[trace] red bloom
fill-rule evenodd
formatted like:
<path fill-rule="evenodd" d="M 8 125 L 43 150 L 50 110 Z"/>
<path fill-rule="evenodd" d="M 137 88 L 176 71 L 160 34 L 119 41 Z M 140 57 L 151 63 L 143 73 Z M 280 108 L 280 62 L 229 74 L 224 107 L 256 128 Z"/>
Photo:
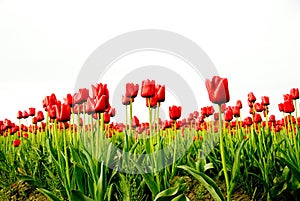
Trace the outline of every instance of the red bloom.
<path fill-rule="evenodd" d="M 250 126 L 252 125 L 252 118 L 250 117 L 246 117 L 243 122 L 245 125 Z"/>
<path fill-rule="evenodd" d="M 278 106 L 280 112 L 284 112 L 284 104 L 283 103 L 279 103 Z"/>
<path fill-rule="evenodd" d="M 267 96 L 262 96 L 262 105 L 266 106 L 270 104 L 269 101 L 269 97 Z"/>
<path fill-rule="evenodd" d="M 165 100 L 165 86 L 163 85 L 156 85 L 156 92 L 157 98 L 157 102 L 164 102 Z"/>
<path fill-rule="evenodd" d="M 235 118 L 236 117 L 240 117 L 240 108 L 238 106 L 234 106 L 236 107 L 233 107 L 232 112 Z"/>
<path fill-rule="evenodd" d="M 61 105 L 60 109 L 59 107 L 56 108 L 56 112 L 57 120 L 60 122 L 65 122 L 70 121 L 71 111 L 70 106 L 65 104 L 61 104 Z"/>
<path fill-rule="evenodd" d="M 71 108 L 73 105 L 73 98 L 71 94 L 67 94 L 66 98 L 64 98 L 64 102 L 65 104 L 70 106 Z"/>
<path fill-rule="evenodd" d="M 132 121 L 132 127 L 134 127 L 134 128 L 139 126 L 140 125 L 139 120 L 136 116 L 133 116 Z"/>
<path fill-rule="evenodd" d="M 107 84 L 103 84 L 101 83 L 99 84 L 95 85 L 97 86 L 92 85 L 93 99 L 94 97 L 94 99 L 103 95 L 107 95 L 105 96 L 109 97 L 109 92 L 107 88 Z"/>
<path fill-rule="evenodd" d="M 254 94 L 252 93 L 254 92 L 250 92 L 248 95 L 248 101 L 254 103 L 256 100 L 256 98 Z"/>
<path fill-rule="evenodd" d="M 95 102 L 92 98 L 88 97 L 86 105 L 86 113 L 90 114 L 95 113 Z"/>
<path fill-rule="evenodd" d="M 214 112 L 215 111 L 213 106 L 207 106 L 207 115 L 209 116 L 213 114 Z"/>
<path fill-rule="evenodd" d="M 181 112 L 182 108 L 183 107 L 179 106 L 178 107 L 173 105 L 172 107 L 169 107 L 169 115 L 170 119 L 175 120 L 179 119 L 181 116 Z"/>
<path fill-rule="evenodd" d="M 114 108 L 110 108 L 109 112 L 110 116 L 110 117 L 114 117 L 116 114 L 116 109 Z"/>
<path fill-rule="evenodd" d="M 51 96 L 46 96 L 43 101 L 43 108 L 45 108 L 46 110 L 47 106 L 54 105 L 55 105 L 57 101 L 56 97 L 54 93 L 52 93 Z"/>
<path fill-rule="evenodd" d="M 102 95 L 99 99 L 99 96 L 96 101 L 95 110 L 96 113 L 102 113 L 107 109 L 109 105 L 108 101 L 108 97 L 106 95 Z"/>
<path fill-rule="evenodd" d="M 229 102 L 230 98 L 228 86 L 228 82 L 227 78 L 222 78 L 218 76 L 214 76 L 211 81 L 207 79 L 206 80 L 205 82 L 209 97 L 209 98 L 211 102 L 216 104 L 220 104 L 224 103 Z"/>
<path fill-rule="evenodd" d="M 35 108 L 29 108 L 29 116 L 35 116 L 36 110 Z"/>
<path fill-rule="evenodd" d="M 292 99 L 297 100 L 295 99 L 299 99 L 299 89 L 297 88 L 292 88 L 290 91 L 290 95 Z"/>
<path fill-rule="evenodd" d="M 126 97 L 127 96 L 122 95 L 122 104 L 125 105 L 129 105 L 130 103 L 130 98 Z M 132 102 L 134 102 L 134 98 L 132 98 Z"/>
<path fill-rule="evenodd" d="M 139 85 L 137 84 L 130 83 L 126 83 L 126 91 L 125 96 L 129 98 L 135 98 L 137 96 L 139 88 Z"/>
<path fill-rule="evenodd" d="M 105 111 L 103 117 L 104 115 L 104 123 L 106 123 L 106 124 L 110 122 L 110 114 L 106 112 Z"/>
<path fill-rule="evenodd" d="M 13 141 L 13 145 L 14 147 L 18 147 L 20 145 L 21 141 L 22 140 L 17 139 Z"/>
<path fill-rule="evenodd" d="M 18 119 L 22 119 L 23 118 L 23 114 L 22 111 L 18 111 L 17 118 Z"/>
<path fill-rule="evenodd" d="M 242 109 L 242 102 L 239 100 L 237 100 L 236 104 L 236 108 L 237 107 L 240 109 Z"/>
<path fill-rule="evenodd" d="M 256 112 L 262 112 L 264 110 L 263 105 L 259 103 L 255 103 L 254 106 Z"/>
<path fill-rule="evenodd" d="M 292 101 L 284 101 L 284 107 L 283 111 L 286 113 L 290 113 L 294 112 L 295 108 L 294 109 L 294 105 Z"/>
<path fill-rule="evenodd" d="M 75 93 L 73 97 L 75 104 L 80 104 L 87 101 L 87 100 L 89 96 L 89 90 L 85 88 L 81 88 L 78 93 Z"/>
<path fill-rule="evenodd" d="M 37 124 L 38 120 L 37 122 L 37 117 L 33 117 L 32 120 L 32 124 Z"/>
<path fill-rule="evenodd" d="M 260 123 L 262 120 L 261 115 L 259 113 L 255 113 L 254 116 L 254 118 L 253 119 L 255 123 Z"/>
<path fill-rule="evenodd" d="M 44 115 L 42 111 L 38 111 L 37 114 L 37 121 L 40 122 L 44 120 Z"/>
<path fill-rule="evenodd" d="M 275 116 L 276 115 L 270 115 L 269 118 L 269 122 L 275 122 L 276 121 Z"/>
<path fill-rule="evenodd" d="M 154 96 L 155 94 L 155 81 L 153 80 L 151 81 L 148 79 L 143 81 L 142 80 L 141 96 L 145 98 L 149 98 Z"/>
<path fill-rule="evenodd" d="M 232 109 L 227 109 L 224 114 L 224 120 L 228 122 L 230 122 L 233 118 L 233 116 Z"/>
<path fill-rule="evenodd" d="M 157 96 L 156 95 L 152 97 L 150 97 L 150 107 L 152 108 L 156 108 L 157 106 Z M 146 101 L 146 107 L 149 107 L 148 100 L 147 98 Z"/>
<path fill-rule="evenodd" d="M 57 108 L 56 110 L 57 106 L 56 105 L 52 105 L 47 107 L 48 115 L 50 119 L 56 119 Z"/>

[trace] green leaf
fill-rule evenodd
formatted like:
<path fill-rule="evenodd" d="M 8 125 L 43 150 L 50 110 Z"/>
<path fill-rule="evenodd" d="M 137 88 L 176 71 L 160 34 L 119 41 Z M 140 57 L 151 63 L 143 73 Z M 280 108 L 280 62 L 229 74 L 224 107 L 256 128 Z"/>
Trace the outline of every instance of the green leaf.
<path fill-rule="evenodd" d="M 165 190 L 157 194 L 154 200 L 155 201 L 161 201 L 166 200 L 167 197 L 175 196 L 178 193 L 179 189 L 180 186 L 178 185 L 179 186 L 172 187 Z"/>
<path fill-rule="evenodd" d="M 84 195 L 83 192 L 76 190 L 72 190 L 71 193 L 71 197 L 72 201 L 92 201 L 94 200 Z"/>
<path fill-rule="evenodd" d="M 56 201 L 61 201 L 58 197 L 51 192 L 45 189 L 39 188 L 36 189 L 41 192 L 43 194 L 48 198 L 51 200 Z"/>
<path fill-rule="evenodd" d="M 214 200 L 221 201 L 225 201 L 225 199 L 220 189 L 215 183 L 212 179 L 203 173 L 191 168 L 187 166 L 179 166 L 177 167 L 186 171 L 196 179 L 203 184 L 205 188 L 209 191 L 211 195 L 214 199 Z"/>
<path fill-rule="evenodd" d="M 190 201 L 189 198 L 187 198 L 184 194 L 180 194 L 182 195 L 179 195 L 176 197 L 171 200 L 173 201 Z"/>

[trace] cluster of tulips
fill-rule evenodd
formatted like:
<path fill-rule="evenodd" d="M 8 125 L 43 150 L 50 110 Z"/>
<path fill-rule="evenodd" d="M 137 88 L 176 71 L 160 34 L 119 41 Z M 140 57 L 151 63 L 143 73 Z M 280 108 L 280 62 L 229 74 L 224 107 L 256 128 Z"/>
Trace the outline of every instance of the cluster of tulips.
<path fill-rule="evenodd" d="M 82 88 L 72 95 L 68 93 L 62 101 L 58 100 L 54 93 L 45 97 L 42 103 L 44 111 L 38 111 L 34 108 L 17 112 L 18 125 L 7 119 L 0 121 L 0 134 L 5 140 L 1 142 L 17 151 L 24 141 L 31 141 L 35 143 L 41 143 L 51 151 L 55 146 L 58 154 L 63 146 L 64 157 L 50 153 L 52 160 L 58 160 L 57 164 L 62 164 L 58 168 L 65 180 L 64 185 L 69 198 L 73 197 L 71 187 L 72 183 L 69 168 L 71 162 L 67 161 L 69 155 L 75 156 L 72 145 L 77 148 L 81 143 L 85 145 L 89 144 L 93 147 L 91 153 L 96 154 L 96 158 L 101 155 L 99 147 L 104 146 L 103 137 L 118 145 L 122 144 L 122 148 L 125 152 L 140 146 L 149 154 L 153 154 L 153 158 L 157 158 L 154 152 L 171 143 L 171 138 L 177 143 L 185 143 L 177 140 L 178 134 L 184 139 L 190 137 L 194 143 L 201 143 L 207 139 L 210 134 L 219 136 L 220 162 L 225 179 L 228 201 L 230 199 L 237 181 L 239 162 L 238 156 L 247 140 L 251 139 L 252 143 L 250 147 L 255 145 L 256 133 L 263 137 L 265 132 L 278 133 L 292 133 L 291 138 L 295 137 L 298 130 L 300 120 L 297 115 L 297 99 L 299 99 L 299 90 L 295 88 L 291 89 L 290 93 L 284 95 L 284 102 L 277 105 L 279 110 L 283 114 L 282 118 L 276 119 L 274 115 L 269 115 L 269 97 L 265 96 L 261 97 L 261 102 L 258 102 L 253 92 L 248 93 L 249 117 L 241 118 L 242 101 L 238 100 L 234 106 L 227 105 L 230 100 L 230 96 L 227 78 L 222 78 L 215 75 L 211 80 L 207 79 L 205 83 L 210 101 L 219 107 L 215 112 L 215 107 L 211 105 L 203 107 L 198 111 L 193 111 L 185 118 L 181 118 L 182 107 L 174 105 L 169 106 L 169 118 L 164 120 L 160 119 L 160 107 L 165 100 L 165 86 L 158 84 L 153 80 L 144 80 L 141 85 L 133 83 L 126 83 L 125 92 L 120 99 L 126 110 L 126 122 L 122 123 L 110 121 L 116 114 L 116 110 L 110 105 L 108 88 L 106 84 L 101 83 L 91 86 L 91 91 L 86 88 Z M 149 122 L 140 122 L 138 116 L 133 114 L 133 104 L 139 94 L 145 101 L 149 114 Z M 157 172 L 153 176 L 157 181 L 157 188 L 152 186 L 153 181 L 148 177 L 144 177 L 145 180 L 150 179 L 149 186 L 153 197 L 158 196 L 158 192 L 170 184 L 162 184 L 161 173 Z M 228 162 L 228 152 L 236 153 L 233 173 L 228 174 L 226 162 Z M 172 168 L 164 173 L 174 176 L 176 169 L 175 162 L 176 150 L 185 148 L 175 144 L 174 148 Z M 214 186 L 215 190 L 210 191 L 215 197 L 223 200 L 222 196 L 211 180 L 202 175 L 210 185 Z M 236 139 L 242 142 L 238 149 L 234 148 L 231 136 L 240 136 Z M 101 195 L 96 189 L 88 195 L 96 198 Z M 98 162 L 90 163 L 91 167 L 95 166 L 98 172 Z M 187 167 L 180 167 L 183 169 L 193 174 L 192 170 Z M 155 167 L 160 161 L 154 161 L 152 168 L 156 171 Z M 50 139 L 52 144 L 47 144 L 45 139 Z M 94 175 L 96 187 L 98 180 Z M 138 151 L 143 153 L 143 149 Z M 261 171 L 266 174 L 266 170 Z M 120 138 L 123 142 L 119 143 Z"/>

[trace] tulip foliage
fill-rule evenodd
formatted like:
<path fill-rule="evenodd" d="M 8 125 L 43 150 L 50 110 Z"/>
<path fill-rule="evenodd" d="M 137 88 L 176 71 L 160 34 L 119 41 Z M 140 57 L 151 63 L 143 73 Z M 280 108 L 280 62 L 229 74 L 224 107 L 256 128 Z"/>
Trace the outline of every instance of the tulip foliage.
<path fill-rule="evenodd" d="M 41 103 L 43 110 L 37 110 L 33 107 L 16 112 L 17 124 L 8 119 L 0 120 L 0 191 L 7 191 L 19 181 L 27 182 L 50 200 L 95 200 L 99 201 L 114 200 L 175 200 L 200 200 L 207 194 L 215 200 L 232 200 L 235 194 L 242 189 L 247 200 L 296 200 L 300 195 L 300 146 L 298 109 L 299 89 L 294 87 L 289 94 L 284 94 L 282 103 L 278 103 L 278 109 L 282 113 L 280 117 L 270 114 L 269 106 L 272 102 L 268 96 L 256 97 L 253 92 L 249 93 L 244 106 L 240 99 L 231 105 L 228 79 L 215 76 L 205 82 L 208 98 L 212 104 L 199 108 L 199 111 L 191 111 L 187 117 L 182 116 L 184 109 L 181 105 L 167 105 L 168 115 L 166 119 L 161 119 L 160 110 L 166 99 L 166 86 L 152 80 L 145 80 L 141 83 L 127 83 L 120 99 L 126 114 L 126 122 L 115 122 L 114 118 L 119 112 L 110 104 L 109 87 L 102 83 L 91 86 L 91 90 L 87 88 L 82 88 L 72 95 L 68 94 L 60 101 L 54 93 L 44 98 Z M 145 99 L 145 111 L 134 110 L 137 98 Z M 147 112 L 149 116 L 147 122 L 140 121 L 139 116 L 142 112 Z M 241 113 L 243 106 L 250 113 L 244 118 Z M 198 190 L 195 196 L 191 196 L 191 191 L 196 185 Z M 4 192 L 3 199 L 10 200 Z"/>

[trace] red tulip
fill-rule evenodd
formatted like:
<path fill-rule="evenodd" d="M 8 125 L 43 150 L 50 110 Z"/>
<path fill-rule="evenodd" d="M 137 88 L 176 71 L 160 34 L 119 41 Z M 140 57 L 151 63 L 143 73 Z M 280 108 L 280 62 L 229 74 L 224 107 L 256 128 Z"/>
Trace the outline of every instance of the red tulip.
<path fill-rule="evenodd" d="M 275 123 L 274 122 L 276 121 L 275 116 L 276 115 L 270 115 L 269 118 L 269 122 Z"/>
<path fill-rule="evenodd" d="M 254 103 L 256 100 L 256 98 L 254 94 L 252 93 L 254 92 L 250 92 L 248 95 L 248 101 Z"/>
<path fill-rule="evenodd" d="M 105 111 L 103 116 L 104 118 L 104 123 L 108 124 L 110 121 L 110 114 L 106 112 Z"/>
<path fill-rule="evenodd" d="M 205 82 L 209 97 L 209 98 L 212 103 L 219 104 L 225 103 L 229 102 L 230 98 L 228 86 L 228 82 L 227 78 L 222 78 L 218 76 L 214 76 L 211 81 L 207 79 L 206 80 Z"/>
<path fill-rule="evenodd" d="M 17 139 L 13 141 L 13 145 L 14 147 L 18 147 L 20 145 L 21 141 L 22 140 Z"/>
<path fill-rule="evenodd" d="M 236 108 L 237 107 L 240 109 L 242 109 L 242 102 L 239 100 L 237 100 L 236 104 Z"/>
<path fill-rule="evenodd" d="M 132 127 L 134 128 L 139 126 L 140 125 L 139 120 L 136 116 L 133 116 L 132 121 Z"/>
<path fill-rule="evenodd" d="M 71 108 L 73 105 L 73 98 L 71 94 L 67 94 L 66 98 L 64 98 L 64 102 L 65 104 L 70 106 Z"/>
<path fill-rule="evenodd" d="M 38 111 L 37 114 L 37 121 L 40 122 L 44 120 L 44 115 L 42 111 Z"/>
<path fill-rule="evenodd" d="M 23 114 L 22 111 L 18 111 L 17 118 L 18 119 L 22 119 L 23 118 Z"/>
<path fill-rule="evenodd" d="M 52 96 L 46 96 L 43 101 L 43 108 L 47 109 L 46 108 L 48 107 L 46 106 L 55 105 L 57 101 L 56 96 L 53 92 L 51 95 Z"/>
<path fill-rule="evenodd" d="M 35 116 L 36 110 L 35 108 L 29 108 L 29 116 Z"/>
<path fill-rule="evenodd" d="M 130 98 L 126 97 L 127 96 L 122 95 L 122 104 L 125 105 L 129 105 L 130 103 Z M 134 102 L 134 98 L 132 98 L 132 102 Z"/>
<path fill-rule="evenodd" d="M 142 80 L 141 96 L 145 98 L 149 98 L 154 96 L 155 94 L 155 81 L 153 80 L 151 81 L 148 79 L 143 81 Z"/>
<path fill-rule="evenodd" d="M 170 119 L 175 120 L 179 119 L 181 116 L 181 112 L 182 108 L 183 107 L 179 106 L 178 107 L 173 105 L 172 107 L 169 107 L 169 115 Z"/>
<path fill-rule="evenodd" d="M 101 97 L 103 95 L 107 95 L 105 96 L 109 97 L 109 92 L 107 88 L 107 84 L 103 84 L 102 83 L 98 84 L 96 86 L 92 85 L 93 98 L 96 99 L 97 97 Z"/>
<path fill-rule="evenodd" d="M 225 104 L 221 104 L 221 113 L 224 113 L 226 109 L 226 104 L 224 103 Z"/>
<path fill-rule="evenodd" d="M 86 109 L 85 107 L 86 111 L 86 113 L 90 114 L 95 113 L 95 102 L 92 98 L 88 97 L 86 105 Z"/>
<path fill-rule="evenodd" d="M 227 109 L 224 114 L 224 120 L 228 122 L 230 122 L 233 118 L 233 116 L 232 109 Z"/>
<path fill-rule="evenodd" d="M 33 117 L 32 120 L 32 124 L 37 124 L 38 120 L 37 121 L 37 117 Z"/>
<path fill-rule="evenodd" d="M 76 104 L 80 104 L 87 101 L 87 100 L 89 96 L 89 90 L 85 88 L 81 88 L 78 93 L 75 93 L 73 97 L 75 105 Z"/>
<path fill-rule="evenodd" d="M 24 110 L 23 115 L 24 120 L 25 119 L 29 117 L 29 115 L 26 110 L 25 112 Z"/>
<path fill-rule="evenodd" d="M 106 95 L 102 95 L 99 99 L 99 96 L 96 101 L 95 110 L 96 113 L 101 113 L 106 112 L 104 111 L 108 108 L 109 104 L 108 101 L 108 97 Z"/>
<path fill-rule="evenodd" d="M 57 109 L 56 110 L 57 106 L 56 105 L 52 105 L 47 107 L 48 115 L 50 119 L 56 119 L 57 115 L 56 117 Z"/>
<path fill-rule="evenodd" d="M 252 118 L 250 117 L 246 117 L 243 122 L 245 125 L 250 126 L 252 125 Z"/>
<path fill-rule="evenodd" d="M 163 85 L 156 85 L 156 92 L 157 98 L 157 102 L 164 102 L 165 100 L 165 86 Z"/>
<path fill-rule="evenodd" d="M 292 99 L 297 100 L 295 99 L 299 99 L 299 89 L 297 88 L 292 88 L 290 91 L 290 95 Z"/>
<path fill-rule="evenodd" d="M 291 102 L 292 100 L 292 98 L 290 94 L 285 94 L 283 95 L 284 99 L 284 103 L 286 101 Z"/>
<path fill-rule="evenodd" d="M 259 113 L 255 113 L 254 116 L 253 121 L 256 123 L 260 123 L 262 120 L 261 115 Z"/>
<path fill-rule="evenodd" d="M 213 114 L 214 112 L 215 111 L 213 106 L 207 106 L 207 115 L 209 116 Z"/>
<path fill-rule="evenodd" d="M 284 103 L 284 107 L 283 111 L 286 113 L 290 113 L 294 112 L 295 108 L 294 109 L 294 105 L 292 101 L 285 101 Z"/>
<path fill-rule="evenodd" d="M 59 107 L 56 108 L 56 112 L 57 120 L 60 122 L 65 122 L 70 121 L 71 111 L 70 106 L 65 104 L 61 104 L 61 105 L 60 109 Z"/>
<path fill-rule="evenodd" d="M 110 117 L 114 117 L 116 114 L 116 109 L 114 108 L 110 108 L 109 112 L 110 116 Z"/>
<path fill-rule="evenodd" d="M 240 108 L 238 106 L 234 106 L 236 107 L 233 107 L 232 112 L 235 118 L 236 117 L 240 117 Z"/>
<path fill-rule="evenodd" d="M 255 103 L 254 106 L 256 112 L 262 112 L 264 110 L 263 105 L 259 103 Z"/>
<path fill-rule="evenodd" d="M 129 98 L 135 98 L 137 96 L 139 88 L 139 85 L 137 84 L 130 83 L 126 83 L 126 91 L 125 96 Z"/>
<path fill-rule="evenodd" d="M 202 109 L 201 107 L 201 115 L 206 116 L 204 117 L 208 116 L 207 107 L 203 107 Z"/>
<path fill-rule="evenodd" d="M 285 104 L 281 103 L 277 105 L 279 106 L 278 107 L 280 112 L 284 112 L 284 105 Z"/>
<path fill-rule="evenodd" d="M 270 104 L 269 101 L 269 97 L 267 96 L 262 96 L 262 105 L 266 106 Z"/>
<path fill-rule="evenodd" d="M 150 97 L 150 107 L 152 108 L 156 108 L 157 106 L 157 96 L 156 95 L 152 97 Z M 148 100 L 147 98 L 146 101 L 146 107 L 149 107 Z"/>

